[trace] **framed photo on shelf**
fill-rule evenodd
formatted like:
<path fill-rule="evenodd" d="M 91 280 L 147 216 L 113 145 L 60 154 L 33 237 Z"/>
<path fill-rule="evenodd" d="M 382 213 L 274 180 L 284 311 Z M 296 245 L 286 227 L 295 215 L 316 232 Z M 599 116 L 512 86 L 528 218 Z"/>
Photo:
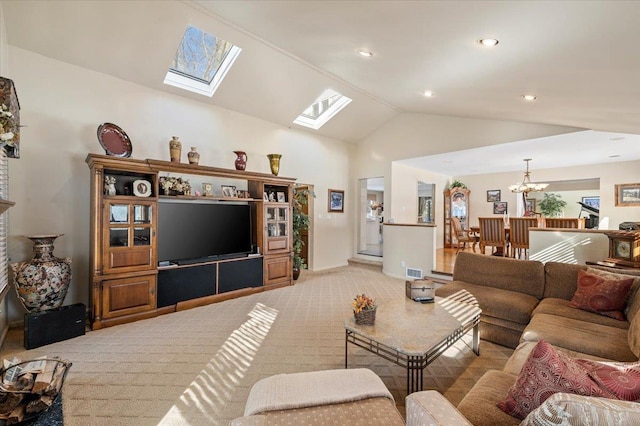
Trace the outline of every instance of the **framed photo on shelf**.
<path fill-rule="evenodd" d="M 231 197 L 236 198 L 237 196 L 236 187 L 234 186 L 225 185 L 221 185 L 222 195 L 225 197 Z"/>
<path fill-rule="evenodd" d="M 337 212 L 344 213 L 344 190 L 328 189 L 328 212 Z"/>
<path fill-rule="evenodd" d="M 615 187 L 616 194 L 615 201 L 615 206 L 640 206 L 640 183 L 635 183 L 631 184 L 616 184 Z"/>
<path fill-rule="evenodd" d="M 499 190 L 487 190 L 487 202 L 499 202 L 501 199 L 501 191 Z"/>
<path fill-rule="evenodd" d="M 599 210 L 600 206 L 600 197 L 598 196 L 592 196 L 588 197 L 582 197 L 582 203 L 589 206 Z"/>
<path fill-rule="evenodd" d="M 496 201 L 493 205 L 493 214 L 503 214 L 507 212 L 508 208 L 508 202 Z"/>
<path fill-rule="evenodd" d="M 263 193 L 263 201 L 269 201 L 269 197 L 266 191 L 264 192 Z"/>
<path fill-rule="evenodd" d="M 282 203 L 286 202 L 286 200 L 285 193 L 283 192 L 278 191 L 277 194 L 277 202 L 282 202 Z"/>

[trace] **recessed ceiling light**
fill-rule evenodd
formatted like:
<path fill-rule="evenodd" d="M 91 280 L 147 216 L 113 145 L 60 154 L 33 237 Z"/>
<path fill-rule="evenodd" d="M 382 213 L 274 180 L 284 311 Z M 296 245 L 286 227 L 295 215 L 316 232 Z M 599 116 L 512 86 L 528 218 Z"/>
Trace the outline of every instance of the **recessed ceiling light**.
<path fill-rule="evenodd" d="M 364 49 L 360 49 L 356 51 L 358 52 L 357 53 L 362 56 L 367 57 L 371 57 L 375 54 L 372 52 Z"/>
<path fill-rule="evenodd" d="M 485 38 L 478 40 L 478 43 L 483 46 L 488 47 L 492 47 L 496 46 L 499 42 L 497 39 L 489 38 Z"/>
<path fill-rule="evenodd" d="M 427 90 L 428 91 L 424 91 L 423 95 L 426 97 L 433 97 L 434 95 L 435 94 L 431 91 Z"/>
<path fill-rule="evenodd" d="M 531 102 L 536 100 L 538 98 L 534 95 L 526 94 L 521 97 L 526 101 L 527 101 Z"/>

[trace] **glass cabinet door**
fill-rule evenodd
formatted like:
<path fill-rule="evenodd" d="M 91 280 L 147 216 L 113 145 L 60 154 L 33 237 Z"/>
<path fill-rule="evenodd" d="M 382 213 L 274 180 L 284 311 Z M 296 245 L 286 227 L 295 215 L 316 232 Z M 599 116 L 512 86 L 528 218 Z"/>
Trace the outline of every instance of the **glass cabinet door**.
<path fill-rule="evenodd" d="M 265 216 L 266 224 L 265 228 L 266 246 L 266 252 L 281 252 L 289 249 L 289 207 L 287 206 L 273 204 L 265 205 Z"/>
<path fill-rule="evenodd" d="M 109 217 L 108 235 L 107 238 L 109 247 L 120 247 L 147 246 L 151 245 L 152 229 L 152 206 L 148 204 L 128 203 L 109 203 L 107 209 Z"/>

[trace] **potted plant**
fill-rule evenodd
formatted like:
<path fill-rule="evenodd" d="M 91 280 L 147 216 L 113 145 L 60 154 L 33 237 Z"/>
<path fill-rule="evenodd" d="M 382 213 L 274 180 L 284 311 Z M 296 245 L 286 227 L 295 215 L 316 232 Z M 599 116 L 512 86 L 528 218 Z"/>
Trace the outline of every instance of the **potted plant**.
<path fill-rule="evenodd" d="M 305 205 L 308 205 L 308 199 L 310 196 L 315 197 L 314 193 L 308 189 L 299 189 L 297 185 L 294 185 L 293 190 L 293 253 L 293 279 L 297 280 L 299 276 L 301 269 L 307 268 L 306 260 L 301 255 L 302 248 L 304 244 L 301 235 L 301 231 L 305 231 L 309 229 L 310 222 L 310 218 L 303 210 Z"/>
<path fill-rule="evenodd" d="M 554 193 L 545 193 L 543 200 L 539 204 L 540 210 L 545 217 L 553 217 L 557 216 L 561 213 L 563 208 L 567 205 L 566 201 L 562 200 L 560 194 Z"/>
<path fill-rule="evenodd" d="M 465 184 L 458 180 L 454 180 L 451 184 L 450 187 L 451 189 L 456 188 L 467 189 L 467 187 Z"/>

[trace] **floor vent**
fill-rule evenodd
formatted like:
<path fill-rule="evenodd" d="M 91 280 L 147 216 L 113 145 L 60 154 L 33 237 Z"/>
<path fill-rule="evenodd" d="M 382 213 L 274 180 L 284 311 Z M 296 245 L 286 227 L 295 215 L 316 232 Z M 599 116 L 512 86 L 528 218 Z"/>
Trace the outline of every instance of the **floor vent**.
<path fill-rule="evenodd" d="M 407 267 L 409 268 L 406 268 L 406 277 L 409 278 L 422 279 L 423 277 L 423 272 L 421 269 L 411 268 Z"/>

